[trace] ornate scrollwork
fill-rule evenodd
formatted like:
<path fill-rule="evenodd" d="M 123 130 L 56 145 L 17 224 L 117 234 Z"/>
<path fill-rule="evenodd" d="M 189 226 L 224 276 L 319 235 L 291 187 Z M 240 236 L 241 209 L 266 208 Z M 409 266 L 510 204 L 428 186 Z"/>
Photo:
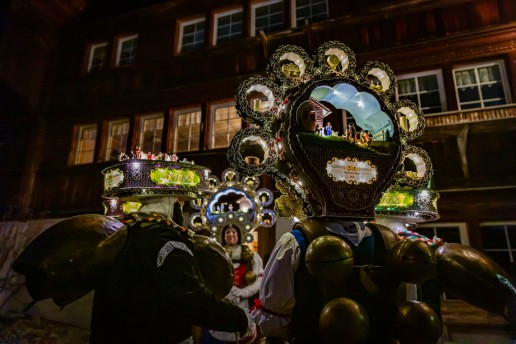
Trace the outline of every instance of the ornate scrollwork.
<path fill-rule="evenodd" d="M 285 87 L 294 87 L 309 80 L 313 75 L 314 69 L 312 60 L 305 50 L 297 46 L 291 45 L 283 45 L 277 49 L 271 58 L 267 70 L 269 76 L 273 81 L 277 81 Z"/>
<path fill-rule="evenodd" d="M 374 61 L 368 61 L 361 70 L 359 74 L 359 79 L 362 84 L 367 85 L 379 95 L 388 101 L 394 94 L 397 84 L 396 78 L 393 72 L 390 67 L 386 64 L 382 62 Z"/>
<path fill-rule="evenodd" d="M 406 99 L 404 99 L 399 101 L 394 105 L 394 109 L 396 113 L 399 126 L 400 130 L 400 135 L 401 139 L 405 142 L 409 142 L 422 135 L 425 127 L 425 121 L 423 113 L 417 105 L 411 101 Z"/>
<path fill-rule="evenodd" d="M 401 185 L 405 184 L 414 187 L 420 187 L 428 183 L 433 173 L 433 167 L 430 158 L 427 153 L 427 152 L 420 148 L 415 146 L 406 146 L 403 152 L 401 166 L 400 164 L 400 169 L 396 175 L 395 179 L 397 184 Z"/>
<path fill-rule="evenodd" d="M 317 52 L 317 61 L 320 73 L 325 76 L 351 76 L 355 69 L 356 63 L 355 55 L 351 49 L 341 42 L 335 41 L 331 41 L 325 43 L 320 46 Z"/>

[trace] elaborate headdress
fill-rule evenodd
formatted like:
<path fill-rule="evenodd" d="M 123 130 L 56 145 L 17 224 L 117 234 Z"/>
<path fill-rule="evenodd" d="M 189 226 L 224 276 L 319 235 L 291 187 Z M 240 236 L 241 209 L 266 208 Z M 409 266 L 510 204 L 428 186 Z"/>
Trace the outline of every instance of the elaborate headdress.
<path fill-rule="evenodd" d="M 222 182 L 214 175 L 209 176 L 208 183 L 212 193 L 203 199 L 192 200 L 190 203 L 193 208 L 200 211 L 191 214 L 189 220 L 190 229 L 197 230 L 204 228 L 209 229 L 213 236 L 222 242 L 221 236 L 224 229 L 230 225 L 237 227 L 240 233 L 242 242 L 250 243 L 254 240 L 251 232 L 259 227 L 271 227 L 276 222 L 276 215 L 273 210 L 264 208 L 273 203 L 273 195 L 271 190 L 264 188 L 259 188 L 259 178 L 250 176 L 241 177 L 238 172 L 230 168 L 222 172 Z"/>
<path fill-rule="evenodd" d="M 180 201 L 196 199 L 210 192 L 208 181 L 210 170 L 202 166 L 187 162 L 163 160 L 133 159 L 124 159 L 108 167 L 102 171 L 104 178 L 104 191 L 102 195 L 104 199 L 105 215 L 116 216 L 134 212 L 138 210 L 142 198 L 162 196 L 175 196 Z"/>
<path fill-rule="evenodd" d="M 368 61 L 361 70 L 355 71 L 355 54 L 341 42 L 332 41 L 321 45 L 312 59 L 301 47 L 290 45 L 280 46 L 272 55 L 267 68 L 268 78 L 260 76 L 251 77 L 240 85 L 236 94 L 236 105 L 239 115 L 254 126 L 240 130 L 234 137 L 227 154 L 229 161 L 235 169 L 246 175 L 270 174 L 276 179 L 278 188 L 283 194 L 276 202 L 276 210 L 283 217 L 342 216 L 367 219 L 374 217 L 374 209 L 382 193 L 392 184 L 417 187 L 428 182 L 432 171 L 431 161 L 425 151 L 407 143 L 423 134 L 424 118 L 418 106 L 407 100 L 391 103 L 390 99 L 395 92 L 396 80 L 390 68 L 382 62 Z"/>

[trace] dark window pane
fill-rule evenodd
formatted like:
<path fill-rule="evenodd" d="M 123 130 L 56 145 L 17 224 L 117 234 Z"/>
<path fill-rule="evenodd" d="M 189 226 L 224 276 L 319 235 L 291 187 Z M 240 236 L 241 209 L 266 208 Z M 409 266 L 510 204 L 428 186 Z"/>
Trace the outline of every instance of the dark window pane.
<path fill-rule="evenodd" d="M 482 226 L 481 231 L 482 240 L 484 249 L 493 249 L 502 248 L 506 249 L 507 247 L 506 232 L 503 226 Z"/>
<path fill-rule="evenodd" d="M 230 16 L 228 15 L 226 16 L 220 17 L 218 20 L 218 25 L 220 26 L 224 25 L 228 25 L 230 22 Z"/>
<path fill-rule="evenodd" d="M 434 232 L 434 228 L 429 227 L 425 227 L 423 228 L 419 228 L 415 229 L 415 231 L 422 235 L 423 235 L 429 238 L 433 238 L 435 236 Z"/>
<path fill-rule="evenodd" d="M 508 236 L 509 238 L 510 247 L 516 249 L 516 225 L 507 225 Z"/>
<path fill-rule="evenodd" d="M 482 96 L 485 101 L 494 100 L 499 101 L 502 103 L 500 104 L 505 104 L 505 97 L 503 87 L 500 81 L 499 83 L 494 84 L 482 85 L 481 88 L 482 92 Z"/>
<path fill-rule="evenodd" d="M 508 251 L 503 252 L 493 251 L 485 251 L 483 252 L 495 261 L 502 267 L 508 271 L 510 269 L 511 263 L 509 253 Z"/>
<path fill-rule="evenodd" d="M 461 243 L 461 241 L 460 232 L 458 228 L 437 228 L 437 237 L 438 237 L 449 243 Z"/>
<path fill-rule="evenodd" d="M 183 34 L 190 34 L 194 32 L 195 26 L 193 25 L 188 25 L 184 26 L 183 30 Z"/>
<path fill-rule="evenodd" d="M 472 86 L 470 87 L 466 87 L 460 88 L 458 93 L 459 95 L 459 99 L 461 103 L 474 102 L 478 101 L 480 100 L 480 96 L 478 90 L 476 86 Z"/>
<path fill-rule="evenodd" d="M 422 91 L 427 91 L 438 90 L 437 76 L 435 75 L 430 75 L 421 77 L 418 78 L 419 86 L 419 90 Z"/>

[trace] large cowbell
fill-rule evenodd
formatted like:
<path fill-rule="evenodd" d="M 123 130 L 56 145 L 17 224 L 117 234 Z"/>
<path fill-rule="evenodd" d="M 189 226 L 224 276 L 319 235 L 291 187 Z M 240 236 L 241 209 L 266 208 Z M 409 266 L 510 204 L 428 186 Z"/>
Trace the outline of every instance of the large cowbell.
<path fill-rule="evenodd" d="M 63 220 L 50 227 L 33 240 L 15 261 L 12 267 L 14 271 L 26 276 L 26 286 L 29 294 L 36 301 L 52 298 L 58 306 L 63 307 L 85 295 L 94 289 L 95 281 L 104 274 L 117 256 L 125 243 L 127 235 L 127 227 L 122 222 L 103 215 L 87 214 L 89 215 L 80 215 Z"/>

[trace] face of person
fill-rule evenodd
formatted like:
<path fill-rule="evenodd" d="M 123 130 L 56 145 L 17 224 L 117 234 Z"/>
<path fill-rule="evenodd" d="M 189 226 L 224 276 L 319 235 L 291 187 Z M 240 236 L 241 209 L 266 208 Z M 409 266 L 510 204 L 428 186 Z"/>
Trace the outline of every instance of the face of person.
<path fill-rule="evenodd" d="M 226 244 L 226 245 L 231 246 L 237 245 L 238 243 L 238 233 L 236 229 L 234 228 L 228 228 L 225 232 L 224 236 L 224 240 Z"/>

